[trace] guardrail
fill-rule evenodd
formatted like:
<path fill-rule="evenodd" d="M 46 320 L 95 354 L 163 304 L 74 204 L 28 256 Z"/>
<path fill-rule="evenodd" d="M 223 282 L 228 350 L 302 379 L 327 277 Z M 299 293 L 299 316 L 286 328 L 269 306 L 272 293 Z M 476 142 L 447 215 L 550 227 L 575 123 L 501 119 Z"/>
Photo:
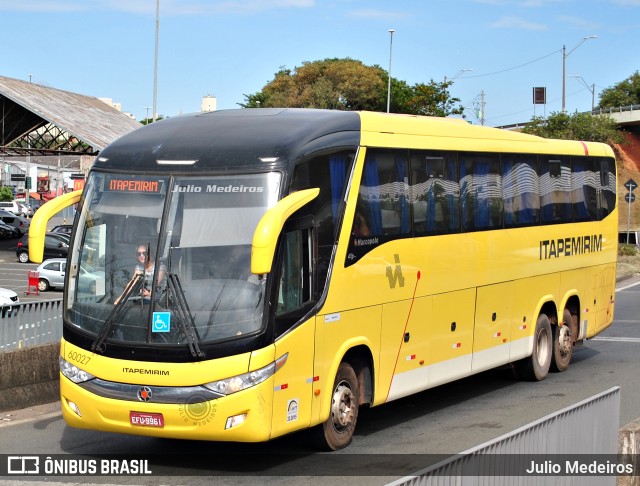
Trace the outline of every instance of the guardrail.
<path fill-rule="evenodd" d="M 636 104 L 632 105 L 628 105 L 624 106 L 616 107 L 603 108 L 591 111 L 591 113 L 595 115 L 600 114 L 607 114 L 620 113 L 630 111 L 640 110 L 640 104 Z"/>
<path fill-rule="evenodd" d="M 11 312 L 0 318 L 0 352 L 6 352 L 29 347 L 59 342 L 62 335 L 62 298 L 53 300 L 24 303 L 14 307 Z"/>

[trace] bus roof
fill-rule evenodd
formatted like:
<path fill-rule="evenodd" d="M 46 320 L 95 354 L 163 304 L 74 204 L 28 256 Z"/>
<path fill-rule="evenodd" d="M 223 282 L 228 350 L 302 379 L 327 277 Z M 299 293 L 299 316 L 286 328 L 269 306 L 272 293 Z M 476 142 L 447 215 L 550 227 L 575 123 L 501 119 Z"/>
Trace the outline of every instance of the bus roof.
<path fill-rule="evenodd" d="M 241 167 L 246 168 L 263 168 L 276 158 L 290 163 L 299 157 L 329 147 L 356 147 L 360 139 L 360 115 L 356 112 L 307 109 L 238 109 L 193 114 L 170 118 L 145 126 L 115 141 L 102 152 L 95 163 L 97 167 L 109 160 L 109 169 L 142 170 L 156 170 L 158 159 L 169 167 L 172 161 L 183 164 L 187 161 L 196 161 L 190 169 L 209 169 Z"/>
<path fill-rule="evenodd" d="M 359 145 L 377 147 L 534 153 L 613 156 L 611 148 L 604 144 L 588 142 L 553 140 L 506 130 L 472 125 L 460 119 L 379 113 L 310 109 L 247 109 L 225 110 L 187 115 L 167 119 L 148 125 L 122 137 L 108 146 L 97 159 L 95 167 L 99 167 L 108 160 L 110 169 L 133 171 L 158 170 L 158 160 L 169 170 L 177 170 L 188 165 L 188 170 L 232 169 L 241 167 L 247 170 L 262 170 L 276 166 L 295 164 L 296 160 L 308 154 L 328 149 L 353 148 Z"/>

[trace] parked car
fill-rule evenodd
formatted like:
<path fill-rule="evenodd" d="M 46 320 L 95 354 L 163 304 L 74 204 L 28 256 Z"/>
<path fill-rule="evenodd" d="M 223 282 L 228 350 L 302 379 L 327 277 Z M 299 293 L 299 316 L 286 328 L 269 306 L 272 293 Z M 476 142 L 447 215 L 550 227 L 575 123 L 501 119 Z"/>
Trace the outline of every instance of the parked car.
<path fill-rule="evenodd" d="M 57 233 L 45 233 L 45 244 L 43 257 L 44 259 L 53 258 L 66 258 L 70 240 L 68 235 Z M 21 263 L 25 263 L 29 262 L 28 245 L 28 235 L 24 235 L 17 244 L 16 253 L 18 259 Z"/>
<path fill-rule="evenodd" d="M 4 222 L 4 223 L 14 227 L 19 231 L 21 235 L 27 233 L 29 229 L 30 223 L 28 220 L 21 216 L 5 210 L 0 210 L 0 221 Z"/>
<path fill-rule="evenodd" d="M 0 288 L 0 315 L 3 317 L 9 317 L 17 313 L 19 304 L 19 298 L 16 292 L 12 290 L 4 288 Z"/>
<path fill-rule="evenodd" d="M 58 225 L 54 227 L 51 231 L 51 232 L 56 233 L 60 233 L 70 235 L 72 231 L 73 225 L 69 224 L 64 224 L 62 225 Z"/>
<path fill-rule="evenodd" d="M 1 201 L 0 204 L 0 210 L 8 211 L 11 212 L 16 215 L 21 215 L 22 213 L 22 209 L 20 208 L 20 204 L 16 201 Z"/>
<path fill-rule="evenodd" d="M 62 287 L 64 283 L 67 262 L 65 258 L 54 258 L 43 261 L 36 269 L 39 274 L 38 290 L 44 292 L 51 288 Z M 78 297 L 84 300 L 95 300 L 105 294 L 105 280 L 103 271 L 95 271 L 88 267 L 80 266 L 80 271 L 78 276 L 80 289 Z"/>
<path fill-rule="evenodd" d="M 20 208 L 21 214 L 23 217 L 28 218 L 32 217 L 34 212 L 30 205 L 28 205 L 24 202 L 16 201 L 18 204 Z"/>
<path fill-rule="evenodd" d="M 44 261 L 35 269 L 39 273 L 38 290 L 43 292 L 56 287 L 62 287 L 64 283 L 64 279 L 66 268 L 66 258 L 52 258 Z"/>
<path fill-rule="evenodd" d="M 1 221 L 0 222 L 0 238 L 6 239 L 11 238 L 15 238 L 20 236 L 20 233 L 17 228 L 16 228 L 5 223 Z"/>

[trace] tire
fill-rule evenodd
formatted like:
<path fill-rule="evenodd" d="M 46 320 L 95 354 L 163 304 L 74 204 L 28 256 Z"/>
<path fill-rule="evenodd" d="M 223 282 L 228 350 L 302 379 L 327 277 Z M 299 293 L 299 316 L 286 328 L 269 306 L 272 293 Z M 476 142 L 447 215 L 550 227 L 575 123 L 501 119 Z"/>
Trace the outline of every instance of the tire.
<path fill-rule="evenodd" d="M 28 263 L 29 261 L 29 257 L 28 252 L 21 252 L 18 254 L 18 258 L 19 262 L 24 263 Z"/>
<path fill-rule="evenodd" d="M 38 289 L 40 292 L 44 292 L 48 291 L 50 287 L 48 281 L 45 279 L 39 279 L 38 284 Z"/>
<path fill-rule="evenodd" d="M 520 379 L 528 381 L 540 381 L 546 378 L 550 368 L 552 357 L 552 333 L 550 323 L 548 318 L 545 314 L 541 314 L 538 318 L 535 329 L 532 355 L 516 363 L 516 371 Z"/>
<path fill-rule="evenodd" d="M 566 308 L 563 313 L 563 321 L 553 328 L 553 355 L 551 365 L 551 371 L 561 372 L 566 370 L 569 366 L 572 356 L 575 338 L 572 334 L 571 328 L 571 312 Z"/>
<path fill-rule="evenodd" d="M 326 421 L 312 430 L 315 434 L 314 441 L 317 447 L 323 450 L 332 451 L 341 449 L 349 445 L 352 440 L 357 420 L 359 407 L 359 385 L 355 372 L 350 364 L 343 362 L 339 367 L 334 383 L 330 415 Z"/>

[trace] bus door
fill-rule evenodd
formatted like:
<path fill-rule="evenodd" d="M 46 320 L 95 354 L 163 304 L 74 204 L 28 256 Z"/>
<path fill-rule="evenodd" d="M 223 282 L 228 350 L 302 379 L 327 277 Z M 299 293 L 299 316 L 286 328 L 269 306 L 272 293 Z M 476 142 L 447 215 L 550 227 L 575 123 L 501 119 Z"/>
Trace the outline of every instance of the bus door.
<path fill-rule="evenodd" d="M 311 418 L 313 376 L 315 318 L 304 318 L 313 306 L 314 290 L 314 277 L 313 259 L 314 245 L 312 228 L 289 225 L 282 239 L 282 250 L 277 271 L 278 285 L 275 306 L 276 359 L 286 356 L 286 361 L 274 376 L 272 436 L 275 437 L 300 428 L 309 427 Z"/>

